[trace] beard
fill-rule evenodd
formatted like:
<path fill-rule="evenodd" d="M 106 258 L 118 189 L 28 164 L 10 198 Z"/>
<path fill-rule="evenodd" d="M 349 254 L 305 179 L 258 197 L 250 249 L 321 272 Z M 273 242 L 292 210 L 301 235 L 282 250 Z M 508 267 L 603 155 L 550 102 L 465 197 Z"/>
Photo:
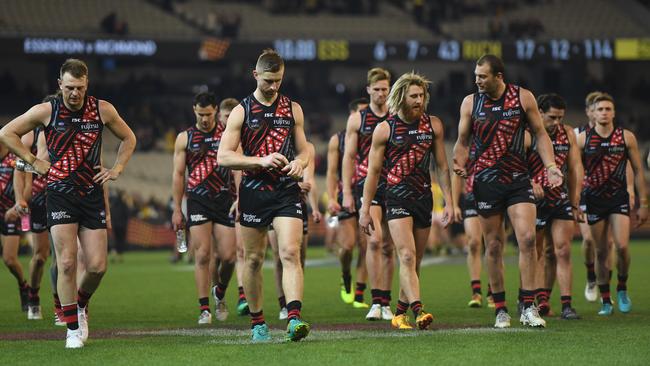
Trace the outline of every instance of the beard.
<path fill-rule="evenodd" d="M 405 113 L 405 117 L 410 121 L 416 121 L 420 119 L 424 111 L 422 106 L 420 106 L 416 109 L 412 107 L 408 106 L 406 106 Z"/>

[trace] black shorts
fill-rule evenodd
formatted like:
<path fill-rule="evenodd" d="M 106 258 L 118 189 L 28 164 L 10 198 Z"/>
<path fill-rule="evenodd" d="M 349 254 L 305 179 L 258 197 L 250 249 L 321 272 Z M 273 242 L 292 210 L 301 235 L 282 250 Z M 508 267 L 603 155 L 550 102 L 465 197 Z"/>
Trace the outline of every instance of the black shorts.
<path fill-rule="evenodd" d="M 474 180 L 473 192 L 475 196 L 478 214 L 482 216 L 488 216 L 497 212 L 503 212 L 510 206 L 520 203 L 535 203 L 535 199 L 530 182 L 527 180 L 521 182 L 517 182 L 509 184 L 491 183 L 486 183 Z"/>
<path fill-rule="evenodd" d="M 4 235 L 5 236 L 13 236 L 20 235 L 21 231 L 20 230 L 20 220 L 12 221 L 7 223 L 4 219 L 4 211 L 2 214 L 2 219 L 0 219 L 0 234 Z"/>
<path fill-rule="evenodd" d="M 47 191 L 46 198 L 46 202 L 47 222 L 48 228 L 60 224 L 78 223 L 81 226 L 91 229 L 106 229 L 106 215 L 104 198 L 102 189 L 98 188 L 83 196 L 75 192 L 69 193 L 61 193 L 54 191 Z"/>
<path fill-rule="evenodd" d="M 371 205 L 374 206 L 378 205 L 385 209 L 385 200 L 386 200 L 384 184 L 379 184 L 376 191 L 375 195 L 371 201 Z M 362 204 L 363 192 L 363 185 L 357 185 L 355 192 L 356 207 L 357 211 L 361 209 Z"/>
<path fill-rule="evenodd" d="M 413 217 L 413 226 L 416 228 L 426 228 L 431 226 L 432 222 L 432 214 L 433 202 L 432 197 L 425 198 L 418 200 L 401 200 L 398 198 L 387 198 L 386 203 L 386 221 L 407 217 Z"/>
<path fill-rule="evenodd" d="M 45 197 L 39 198 L 41 199 L 31 201 L 29 206 L 30 212 L 31 228 L 31 232 L 35 233 L 39 233 L 43 232 L 47 230 L 47 217 L 48 217 L 46 208 Z"/>
<path fill-rule="evenodd" d="M 210 222 L 230 227 L 235 227 L 235 219 L 234 215 L 230 215 L 229 211 L 233 203 L 232 197 L 230 193 L 224 193 L 213 198 L 188 196 L 187 205 L 188 227 L 199 225 Z"/>
<path fill-rule="evenodd" d="M 618 195 L 618 196 L 607 199 L 587 194 L 584 195 L 586 205 L 587 221 L 589 225 L 593 225 L 602 220 L 607 219 L 610 214 L 620 214 L 629 216 L 630 212 L 629 201 L 629 195 L 626 190 L 624 193 Z"/>
<path fill-rule="evenodd" d="M 303 213 L 303 218 L 302 216 L 303 222 L 303 235 L 307 235 L 308 233 L 308 224 L 309 216 L 308 211 L 307 204 L 305 201 L 301 201 L 301 205 Z M 272 223 L 271 223 L 268 228 L 270 230 L 274 230 Z"/>
<path fill-rule="evenodd" d="M 566 220 L 573 221 L 574 218 L 570 202 L 566 201 L 560 202 L 551 206 L 543 200 L 537 204 L 537 209 L 536 230 L 542 230 L 554 220 Z"/>
<path fill-rule="evenodd" d="M 476 201 L 473 193 L 469 193 L 461 196 L 460 204 L 461 210 L 462 208 L 463 219 L 471 218 L 478 216 L 477 206 L 476 205 Z"/>
<path fill-rule="evenodd" d="M 246 188 L 242 186 L 239 192 L 239 199 L 240 225 L 248 227 L 268 227 L 272 222 L 275 217 L 288 217 L 303 218 L 303 212 L 300 195 L 300 190 L 297 184 L 293 186 L 276 191 L 263 191 Z"/>
<path fill-rule="evenodd" d="M 343 209 L 341 209 L 337 215 L 339 221 L 348 219 L 353 218 L 358 218 L 358 214 L 356 210 L 354 213 L 349 213 L 349 212 Z M 342 192 L 339 192 L 337 196 L 337 201 L 341 206 L 343 201 L 343 196 Z M 357 207 L 357 210 L 360 209 L 360 207 Z"/>

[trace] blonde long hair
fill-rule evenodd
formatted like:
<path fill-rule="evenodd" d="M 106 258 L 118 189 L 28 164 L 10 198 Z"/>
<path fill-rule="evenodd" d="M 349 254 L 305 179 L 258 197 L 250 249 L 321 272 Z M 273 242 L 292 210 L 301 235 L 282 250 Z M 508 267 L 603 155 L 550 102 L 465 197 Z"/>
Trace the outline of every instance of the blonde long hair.
<path fill-rule="evenodd" d="M 431 82 L 423 76 L 413 72 L 403 74 L 393 85 L 387 100 L 388 107 L 391 114 L 395 114 L 404 109 L 405 105 L 406 95 L 410 86 L 414 85 L 422 87 L 424 94 L 424 98 L 423 107 L 425 112 L 429 102 L 430 96 L 428 88 Z"/>

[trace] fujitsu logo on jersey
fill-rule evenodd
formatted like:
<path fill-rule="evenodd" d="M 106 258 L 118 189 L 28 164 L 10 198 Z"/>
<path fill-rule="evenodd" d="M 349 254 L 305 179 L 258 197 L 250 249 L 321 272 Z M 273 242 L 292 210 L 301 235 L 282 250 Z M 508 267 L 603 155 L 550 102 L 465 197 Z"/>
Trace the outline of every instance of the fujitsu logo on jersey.
<path fill-rule="evenodd" d="M 522 113 L 521 112 L 519 109 L 509 109 L 511 110 L 504 111 L 501 115 L 505 118 L 509 118 L 513 117 L 518 116 Z"/>
<path fill-rule="evenodd" d="M 288 119 L 280 118 L 278 118 L 273 120 L 273 127 L 288 128 L 290 128 L 292 125 L 292 120 Z"/>

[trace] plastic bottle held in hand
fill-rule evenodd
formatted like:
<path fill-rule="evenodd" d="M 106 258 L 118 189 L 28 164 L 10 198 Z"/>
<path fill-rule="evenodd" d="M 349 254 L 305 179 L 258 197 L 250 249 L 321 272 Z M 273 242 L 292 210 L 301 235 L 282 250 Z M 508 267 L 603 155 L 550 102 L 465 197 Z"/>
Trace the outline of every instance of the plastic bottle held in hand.
<path fill-rule="evenodd" d="M 29 213 L 25 214 L 26 215 L 21 216 L 21 231 L 23 232 L 27 232 L 31 230 L 31 224 L 30 217 Z"/>
<path fill-rule="evenodd" d="M 187 252 L 187 248 L 186 233 L 184 229 L 183 229 L 176 231 L 176 244 L 177 250 L 179 253 L 183 253 Z"/>
<path fill-rule="evenodd" d="M 332 228 L 336 228 L 338 226 L 339 220 L 337 215 L 332 215 L 327 219 L 327 223 L 328 227 Z"/>

